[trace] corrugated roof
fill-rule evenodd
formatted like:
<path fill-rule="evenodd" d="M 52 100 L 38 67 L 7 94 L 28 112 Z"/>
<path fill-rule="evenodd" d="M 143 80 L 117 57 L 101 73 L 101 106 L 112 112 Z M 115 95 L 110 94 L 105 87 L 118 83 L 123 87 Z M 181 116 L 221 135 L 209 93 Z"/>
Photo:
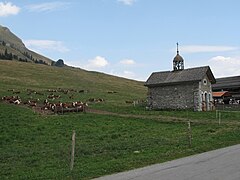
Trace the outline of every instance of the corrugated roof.
<path fill-rule="evenodd" d="M 215 83 L 216 81 L 213 75 L 209 66 L 205 66 L 203 67 L 191 68 L 177 71 L 173 71 L 157 72 L 152 73 L 150 77 L 148 79 L 145 84 L 145 86 L 156 86 L 165 84 L 165 85 L 177 83 L 188 82 L 197 81 L 201 81 L 206 74 L 212 83 Z"/>
<path fill-rule="evenodd" d="M 240 76 L 233 76 L 233 77 L 217 78 L 216 80 L 216 84 L 215 84 L 211 87 L 213 87 L 213 90 L 215 90 L 229 88 L 240 88 Z"/>

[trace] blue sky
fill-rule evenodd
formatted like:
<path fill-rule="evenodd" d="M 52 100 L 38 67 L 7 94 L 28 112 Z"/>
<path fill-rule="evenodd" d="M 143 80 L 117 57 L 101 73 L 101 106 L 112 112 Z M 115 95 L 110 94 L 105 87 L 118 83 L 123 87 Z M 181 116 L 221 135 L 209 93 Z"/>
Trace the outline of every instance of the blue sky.
<path fill-rule="evenodd" d="M 176 53 L 176 42 L 179 42 L 180 55 L 184 58 L 185 68 L 209 65 L 217 79 L 219 77 L 240 75 L 240 0 L 203 0 L 199 1 L 191 0 L 60 0 L 22 0 L 0 1 L 0 24 L 9 28 L 14 33 L 21 38 L 27 47 L 40 53 L 54 60 L 63 59 L 66 64 L 84 69 L 97 71 L 133 79 L 145 81 L 152 72 L 172 70 L 172 61 Z"/>

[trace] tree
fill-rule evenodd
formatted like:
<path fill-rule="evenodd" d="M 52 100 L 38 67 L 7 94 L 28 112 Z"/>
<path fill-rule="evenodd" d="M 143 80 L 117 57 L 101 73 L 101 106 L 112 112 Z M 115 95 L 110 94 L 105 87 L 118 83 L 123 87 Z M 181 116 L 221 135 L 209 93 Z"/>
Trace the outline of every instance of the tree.
<path fill-rule="evenodd" d="M 6 47 L 4 55 L 7 57 L 8 56 L 8 52 Z"/>
<path fill-rule="evenodd" d="M 3 58 L 7 60 L 12 60 L 13 58 L 13 57 L 12 53 L 8 53 L 8 51 L 6 47 L 4 54 L 4 57 Z"/>
<path fill-rule="evenodd" d="M 13 59 L 14 59 L 18 60 L 18 56 L 17 55 L 13 55 Z"/>
<path fill-rule="evenodd" d="M 64 66 L 64 61 L 61 59 L 59 59 L 55 64 L 55 66 L 62 67 Z"/>

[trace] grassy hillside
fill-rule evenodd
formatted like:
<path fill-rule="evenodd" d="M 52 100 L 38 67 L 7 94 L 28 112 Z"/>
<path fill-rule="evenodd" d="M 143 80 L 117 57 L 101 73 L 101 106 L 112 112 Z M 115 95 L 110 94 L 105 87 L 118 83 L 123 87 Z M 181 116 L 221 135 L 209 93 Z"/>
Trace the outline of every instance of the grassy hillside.
<path fill-rule="evenodd" d="M 50 59 L 37 53 L 30 50 L 26 48 L 22 40 L 13 33 L 6 27 L 4 27 L 0 25 L 0 54 L 4 54 L 4 53 L 6 49 L 9 55 L 10 53 L 16 57 L 12 59 L 14 59 L 27 61 L 31 62 L 35 62 L 33 60 L 38 61 L 42 60 L 44 62 L 49 65 L 51 65 L 53 61 L 53 60 Z"/>
<path fill-rule="evenodd" d="M 10 43 L 15 45 L 15 47 L 20 49 L 20 50 L 24 50 L 20 48 L 23 48 L 24 46 L 24 45 L 21 39 L 19 38 L 15 35 L 6 27 L 4 27 L 0 25 L 0 39 L 1 41 L 5 41 L 6 43 Z"/>
<path fill-rule="evenodd" d="M 28 88 L 31 86 L 34 88 L 42 89 L 51 88 L 59 88 L 57 87 L 65 88 L 88 89 L 94 91 L 98 91 L 105 92 L 109 90 L 126 93 L 130 93 L 130 96 L 134 94 L 145 93 L 147 89 L 143 86 L 143 82 L 139 82 L 122 78 L 117 77 L 108 75 L 101 73 L 82 70 L 78 68 L 70 67 L 63 67 L 61 68 L 28 63 L 25 63 L 13 61 L 0 61 L 1 82 L 5 85 L 4 89 L 13 87 L 24 88 Z"/>
<path fill-rule="evenodd" d="M 25 63 L 14 61 L 0 61 L 0 74 L 1 72 L 0 81 L 1 88 L 0 91 L 0 95 L 6 95 L 7 90 L 11 89 L 15 89 L 21 91 L 24 97 L 26 93 L 26 89 L 32 89 L 43 92 L 49 89 L 55 89 L 59 88 L 66 89 L 83 90 L 87 93 L 74 93 L 75 100 L 85 101 L 90 98 L 100 98 L 104 99 L 107 103 L 109 107 L 116 106 L 125 106 L 125 100 L 133 100 L 146 99 L 147 89 L 143 86 L 143 82 L 139 82 L 135 81 L 108 75 L 102 73 L 85 71 L 78 68 L 68 67 L 58 67 L 41 65 L 39 64 Z M 67 96 L 64 100 L 64 102 L 68 100 Z M 115 93 L 107 93 L 109 92 L 117 92 Z M 45 98 L 41 96 L 37 98 Z M 10 95 L 11 91 L 7 94 Z"/>
<path fill-rule="evenodd" d="M 134 106 L 124 102 L 128 100 L 142 100 L 146 98 L 147 91 L 142 82 L 138 82 L 94 72 L 90 72 L 70 67 L 61 68 L 35 64 L 10 61 L 0 61 L 0 96 L 13 95 L 12 89 L 20 92 L 21 99 L 36 98 L 44 99 L 50 93 L 46 90 L 60 88 L 77 90 L 66 95 L 59 92 L 55 92 L 62 95 L 60 101 L 80 100 L 85 101 L 91 98 L 104 98 L 104 102 L 89 104 L 90 108 L 99 109 L 99 113 L 67 113 L 63 115 L 52 114 L 52 115 L 41 114 L 26 106 L 10 104 L 0 101 L 0 179 L 89 179 L 109 174 L 145 166 L 151 164 L 158 163 L 218 148 L 240 143 L 240 113 L 222 113 L 220 125 L 215 112 L 166 111 L 146 111 L 143 105 Z M 70 172 L 71 137 L 74 129 L 76 133 L 76 142 L 74 168 Z M 192 147 L 189 146 L 188 135 L 188 120 L 192 121 Z M 43 94 L 28 94 L 27 89 L 33 89 Z M 69 99 L 68 95 L 73 95 L 75 99 Z M 84 90 L 84 93 L 79 93 L 79 90 Z"/>

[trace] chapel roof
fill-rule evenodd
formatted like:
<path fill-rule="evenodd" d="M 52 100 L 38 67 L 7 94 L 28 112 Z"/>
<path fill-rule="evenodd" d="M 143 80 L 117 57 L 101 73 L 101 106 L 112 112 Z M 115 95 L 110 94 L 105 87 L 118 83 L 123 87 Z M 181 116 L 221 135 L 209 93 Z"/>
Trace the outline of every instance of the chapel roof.
<path fill-rule="evenodd" d="M 180 71 L 169 71 L 157 72 L 153 72 L 144 85 L 149 87 L 153 87 L 163 85 L 179 84 L 184 82 L 188 82 L 201 81 L 204 77 L 206 75 L 212 84 L 216 82 L 215 78 L 209 66 L 205 66 L 201 67 L 198 67 L 194 68 L 184 69 Z"/>

